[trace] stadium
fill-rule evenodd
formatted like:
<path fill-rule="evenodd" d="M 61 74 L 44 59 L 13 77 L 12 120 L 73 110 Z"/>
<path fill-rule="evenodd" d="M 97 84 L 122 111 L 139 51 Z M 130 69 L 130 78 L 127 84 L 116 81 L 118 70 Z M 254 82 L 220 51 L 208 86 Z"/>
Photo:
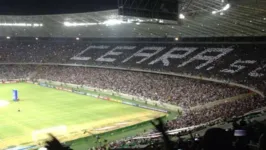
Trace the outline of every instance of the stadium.
<path fill-rule="evenodd" d="M 6 14 L 0 16 L 0 150 L 58 150 L 71 149 L 76 150 L 101 149 L 148 149 L 209 150 L 213 149 L 244 150 L 264 150 L 266 141 L 266 101 L 265 97 L 266 87 L 266 0 L 204 0 L 170 1 L 158 0 L 144 2 L 140 0 L 118 0 L 114 9 L 73 13 L 20 15 Z"/>

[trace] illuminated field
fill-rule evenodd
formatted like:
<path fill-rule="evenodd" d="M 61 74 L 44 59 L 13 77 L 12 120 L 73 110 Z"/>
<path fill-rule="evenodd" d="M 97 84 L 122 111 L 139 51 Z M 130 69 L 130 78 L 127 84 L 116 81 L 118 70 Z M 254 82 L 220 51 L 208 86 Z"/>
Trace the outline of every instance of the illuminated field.
<path fill-rule="evenodd" d="M 70 140 L 75 139 L 93 134 L 101 133 L 131 125 L 163 116 L 165 114 L 122 104 L 101 100 L 95 98 L 57 90 L 43 87 L 37 85 L 25 83 L 20 83 L 16 84 L 0 84 L 0 131 L 0 148 L 6 147 L 12 145 L 27 144 L 36 143 L 36 141 L 48 132 L 60 135 L 61 140 Z M 12 102 L 12 90 L 16 88 L 19 92 L 19 102 Z M 59 128 L 60 126 L 66 126 L 66 130 Z"/>

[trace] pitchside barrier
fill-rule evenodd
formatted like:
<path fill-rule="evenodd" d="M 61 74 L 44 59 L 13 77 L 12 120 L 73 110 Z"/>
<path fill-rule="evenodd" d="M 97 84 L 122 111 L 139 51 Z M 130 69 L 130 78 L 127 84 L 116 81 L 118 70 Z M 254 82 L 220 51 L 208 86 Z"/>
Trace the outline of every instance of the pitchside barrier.
<path fill-rule="evenodd" d="M 151 107 L 139 104 L 133 103 L 134 102 L 129 102 L 125 100 L 122 99 L 122 100 L 115 99 L 110 97 L 101 95 L 99 94 L 91 93 L 88 91 L 84 92 L 86 91 L 79 90 L 80 86 L 81 85 L 68 84 L 57 82 L 50 81 L 44 80 L 38 80 L 40 86 L 57 89 L 57 90 L 61 90 L 75 93 L 77 94 L 84 95 L 100 99 L 109 101 L 116 102 L 124 104 L 129 105 L 146 109 L 162 112 L 167 113 L 168 111 L 162 109 L 156 108 Z M 34 83 L 31 81 L 26 81 L 29 83 Z"/>
<path fill-rule="evenodd" d="M 0 79 L 0 84 L 8 84 L 17 83 L 21 81 L 20 79 L 10 80 Z"/>
<path fill-rule="evenodd" d="M 79 88 L 90 91 L 101 92 L 107 95 L 112 96 L 121 97 L 119 98 L 127 100 L 126 99 L 142 103 L 146 103 L 145 104 L 158 107 L 173 111 L 178 112 L 182 112 L 182 108 L 177 106 L 172 105 L 165 103 L 141 97 L 139 97 L 127 94 L 115 92 L 116 91 L 102 89 L 85 86 L 78 85 L 74 84 L 59 82 L 55 81 L 51 81 L 40 79 L 39 78 L 38 82 L 43 83 L 51 84 L 57 86 L 61 86 L 75 88 L 75 89 Z M 113 98 L 112 100 L 114 100 Z"/>

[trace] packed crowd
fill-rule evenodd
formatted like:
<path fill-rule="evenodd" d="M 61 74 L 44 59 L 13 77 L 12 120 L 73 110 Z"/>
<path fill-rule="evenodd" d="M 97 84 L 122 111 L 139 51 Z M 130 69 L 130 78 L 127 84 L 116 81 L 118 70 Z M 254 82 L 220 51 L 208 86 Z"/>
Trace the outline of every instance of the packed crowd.
<path fill-rule="evenodd" d="M 106 69 L 102 69 L 79 67 L 44 66 L 29 66 L 25 65 L 17 66 L 12 65 L 8 66 L 1 65 L 1 71 L 0 78 L 4 79 L 24 78 L 28 77 L 38 79 L 44 79 L 61 82 L 78 84 L 93 87 L 112 90 L 114 91 L 133 95 L 146 98 L 176 105 L 187 108 L 230 97 L 248 92 L 246 90 L 219 84 L 189 79 L 170 76 L 136 72 L 122 71 Z"/>
<path fill-rule="evenodd" d="M 179 116 L 176 120 L 170 121 L 167 124 L 167 128 L 170 129 L 174 129 L 191 126 L 209 122 L 214 120 L 218 118 L 221 118 L 222 120 L 226 120 L 230 119 L 235 116 L 239 116 L 243 115 L 248 112 L 253 110 L 259 108 L 266 106 L 266 100 L 257 95 L 252 95 L 245 98 L 236 100 L 235 101 L 227 102 L 208 108 L 204 108 L 196 110 L 191 110 L 187 112 L 180 117 Z"/>
<path fill-rule="evenodd" d="M 265 122 L 261 122 L 253 121 L 242 119 L 242 120 L 233 122 L 231 127 L 226 129 L 218 128 L 211 128 L 206 131 L 202 137 L 198 134 L 192 134 L 191 132 L 189 137 L 181 137 L 178 135 L 169 136 L 168 138 L 139 139 L 124 140 L 113 142 L 108 145 L 112 149 L 117 149 L 121 148 L 134 149 L 137 147 L 140 149 L 146 149 L 169 150 L 175 149 L 190 150 L 266 150 L 266 140 L 265 131 L 266 127 Z M 159 132 L 164 132 L 163 130 Z"/>
<path fill-rule="evenodd" d="M 30 77 L 33 72 L 34 74 L 34 68 L 36 67 L 28 66 L 25 65 L 25 66 L 8 65 L 0 65 L 0 80 L 5 79 L 9 80 L 10 79 L 15 79 L 26 78 Z"/>
<path fill-rule="evenodd" d="M 128 139 L 116 141 L 114 141 L 108 144 L 108 148 L 109 147 L 112 149 L 117 149 L 121 148 L 128 149 L 138 149 L 145 148 L 149 147 L 153 149 L 157 149 L 161 147 L 162 147 L 163 143 L 162 145 L 163 141 L 159 138 L 153 138 L 155 139 L 150 138 L 152 139 L 140 139 L 136 140 L 132 139 Z"/>
<path fill-rule="evenodd" d="M 42 79 L 78 84 L 125 93 L 180 106 L 187 110 L 182 116 L 166 123 L 165 129 L 169 130 L 196 125 L 208 122 L 221 117 L 224 120 L 232 118 L 234 116 L 239 116 L 254 109 L 266 106 L 266 103 L 264 99 L 257 95 L 251 95 L 245 98 L 232 101 L 209 107 L 198 109 L 188 109 L 192 107 L 239 95 L 248 93 L 248 91 L 234 87 L 230 87 L 227 85 L 219 84 L 196 80 L 171 76 L 154 74 L 149 73 L 135 72 L 93 68 L 79 67 L 53 66 L 16 65 L 0 65 L 0 79 L 17 79 L 21 78 Z M 113 148 L 118 148 L 121 146 L 131 148 L 138 145 L 147 146 L 152 149 L 161 149 L 165 142 L 160 139 L 153 140 L 136 140 L 116 141 L 107 146 Z M 192 145 L 193 148 L 181 148 L 187 150 L 199 150 Z"/>
<path fill-rule="evenodd" d="M 197 130 L 201 130 L 215 124 L 230 122 L 233 120 L 233 128 L 226 131 L 229 133 L 230 140 L 235 140 L 235 137 L 232 136 L 234 130 L 239 129 L 247 130 L 249 140 L 248 144 L 252 143 L 256 145 L 259 141 L 260 136 L 266 131 L 259 125 L 263 125 L 256 122 L 243 123 L 243 115 L 248 112 L 252 110 L 266 106 L 266 101 L 257 95 L 252 95 L 244 99 L 240 99 L 232 102 L 225 103 L 211 108 L 204 108 L 200 110 L 193 111 L 187 112 L 184 116 L 179 116 L 176 120 L 168 121 L 164 124 L 164 130 L 168 131 L 172 129 L 177 129 L 190 126 L 197 125 L 204 123 L 201 127 L 196 128 L 192 131 L 183 131 L 175 135 L 171 135 L 171 139 L 179 139 L 173 143 L 174 149 L 192 150 L 202 150 L 199 149 L 202 145 L 195 146 L 194 144 L 203 144 L 198 142 L 204 139 L 197 134 L 187 141 L 183 141 L 180 136 L 189 134 Z M 122 148 L 127 148 L 132 149 L 136 148 L 143 149 L 147 148 L 156 149 L 163 149 L 163 139 L 160 137 L 147 138 L 149 137 L 146 135 L 151 135 L 157 131 L 152 131 L 148 132 L 144 132 L 140 134 L 133 137 L 128 137 L 125 139 L 115 141 L 104 145 L 113 149 Z M 255 116 L 248 115 L 244 118 L 252 118 Z M 211 123 L 209 122 L 213 120 L 219 118 L 221 119 Z M 240 118 L 242 119 L 239 124 L 235 121 Z M 243 150 L 238 148 L 233 148 L 232 144 L 232 150 Z M 147 137 L 145 138 L 137 138 L 139 137 Z"/>
<path fill-rule="evenodd" d="M 230 87 L 226 85 L 224 85 L 189 79 L 170 76 L 163 75 L 159 75 L 147 73 L 124 71 L 106 69 L 102 69 L 79 67 L 60 67 L 48 66 L 46 67 L 39 67 L 38 72 L 35 77 L 39 79 L 45 79 L 55 81 L 65 82 L 89 86 L 103 89 L 107 89 L 112 90 L 118 92 L 129 94 L 141 97 L 147 98 L 158 101 L 172 104 L 187 108 L 194 106 L 199 105 L 218 100 L 238 95 L 244 93 L 248 91 L 234 87 Z"/>
<path fill-rule="evenodd" d="M 230 87 L 226 85 L 190 79 L 171 76 L 137 72 L 123 71 L 107 69 L 90 68 L 82 67 L 49 66 L 14 65 L 0 65 L 1 72 L 0 79 L 28 78 L 37 79 L 44 79 L 61 82 L 78 84 L 93 87 L 112 90 L 118 92 L 129 94 L 171 104 L 177 105 L 183 107 L 186 111 L 181 118 L 174 121 L 168 122 L 168 129 L 173 129 L 195 125 L 213 120 L 220 117 L 227 118 L 233 117 L 235 115 L 240 115 L 249 111 L 266 105 L 265 101 L 259 96 L 255 95 L 247 98 L 221 104 L 210 108 L 190 109 L 195 106 L 201 105 L 223 99 L 248 93 L 249 91 L 235 87 Z"/>
<path fill-rule="evenodd" d="M 181 46 L 185 49 L 184 50 L 173 52 L 173 56 L 164 56 L 164 54 L 172 49 L 180 47 L 180 45 L 176 43 L 169 44 L 169 43 L 160 42 L 152 44 L 148 44 L 135 42 L 123 44 L 116 42 L 102 42 L 89 41 L 85 42 L 62 39 L 32 40 L 12 40 L 0 41 L 0 63 L 50 63 L 91 65 L 115 67 L 144 69 L 167 72 L 175 72 L 185 74 L 189 74 L 198 76 L 209 77 L 221 80 L 232 81 L 255 87 L 262 91 L 265 91 L 265 82 L 260 82 L 261 80 L 265 80 L 265 67 L 264 58 L 266 57 L 266 53 L 263 51 L 265 46 L 264 44 L 220 44 L 207 45 L 187 44 Z M 207 49 L 220 48 L 225 50 L 228 47 L 232 47 L 234 50 L 217 60 L 215 57 L 216 51 L 208 52 L 210 57 L 200 57 L 190 63 L 189 58 Z M 152 49 L 151 52 L 142 52 L 147 53 L 142 56 L 132 56 L 137 52 L 143 48 Z M 198 49 L 194 52 L 185 56 L 186 52 L 189 48 L 191 51 L 194 47 Z M 161 50 L 157 47 L 163 47 L 162 54 L 161 52 L 153 56 L 154 51 Z M 245 68 L 240 68 L 232 66 L 235 61 L 235 65 L 244 64 Z M 119 48 L 116 51 L 105 56 L 106 53 L 115 48 Z M 167 58 L 163 61 L 154 61 L 163 56 Z M 87 49 L 91 46 L 99 46 L 96 48 Z M 126 50 L 131 47 L 135 47 L 135 50 Z M 203 65 L 203 68 L 199 69 L 194 68 Z M 71 59 L 75 56 L 79 57 L 79 59 Z M 112 58 L 106 61 L 102 61 L 106 58 Z M 138 63 L 139 60 L 143 61 L 142 63 Z M 220 72 L 225 69 L 228 69 L 224 72 Z M 250 77 L 250 72 L 254 76 Z M 128 58 L 129 58 L 125 63 L 124 60 Z M 253 60 L 249 61 L 245 62 L 245 60 Z M 181 56 L 174 56 L 178 54 Z M 183 67 L 176 67 L 180 65 Z M 250 51 L 251 48 L 254 51 Z"/>
<path fill-rule="evenodd" d="M 38 63 L 63 63 L 67 61 L 71 57 L 78 53 L 77 52 L 86 48 L 87 44 L 80 44 L 73 42 L 72 43 L 60 41 L 56 42 L 48 41 L 13 41 L 12 40 L 5 42 L 1 42 L 0 49 L 0 62 L 9 63 L 13 62 L 20 63 L 33 63 L 31 62 Z"/>

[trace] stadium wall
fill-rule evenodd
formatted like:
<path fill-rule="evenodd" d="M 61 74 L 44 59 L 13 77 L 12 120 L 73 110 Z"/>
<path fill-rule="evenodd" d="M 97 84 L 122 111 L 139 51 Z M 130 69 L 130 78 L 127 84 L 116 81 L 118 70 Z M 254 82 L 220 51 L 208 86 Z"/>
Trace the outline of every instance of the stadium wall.
<path fill-rule="evenodd" d="M 18 79 L 10 80 L 0 79 L 0 83 L 3 84 L 17 83 L 18 83 L 22 80 Z"/>

